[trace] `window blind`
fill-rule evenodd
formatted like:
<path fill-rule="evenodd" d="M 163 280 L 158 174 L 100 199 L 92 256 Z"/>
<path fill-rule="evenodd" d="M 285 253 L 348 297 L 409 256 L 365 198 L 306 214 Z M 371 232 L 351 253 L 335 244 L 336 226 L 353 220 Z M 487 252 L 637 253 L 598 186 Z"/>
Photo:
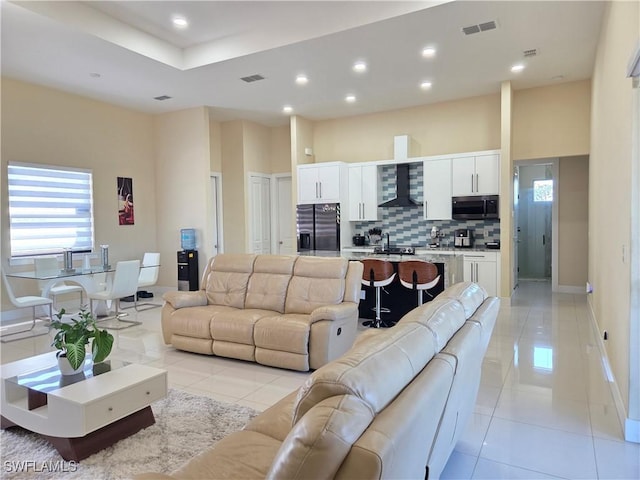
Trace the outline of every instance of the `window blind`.
<path fill-rule="evenodd" d="M 94 240 L 93 203 L 92 194 L 92 172 L 58 167 L 50 167 L 21 164 L 9 164 L 8 169 L 8 187 L 10 226 L 11 257 L 58 253 L 69 247 L 75 251 L 92 251 Z"/>

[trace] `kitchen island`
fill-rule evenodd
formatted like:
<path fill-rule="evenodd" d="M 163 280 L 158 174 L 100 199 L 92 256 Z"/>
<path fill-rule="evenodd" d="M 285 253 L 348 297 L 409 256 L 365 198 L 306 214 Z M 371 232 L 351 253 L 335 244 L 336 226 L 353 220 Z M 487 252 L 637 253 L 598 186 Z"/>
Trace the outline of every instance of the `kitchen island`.
<path fill-rule="evenodd" d="M 358 261 L 368 258 L 372 258 L 391 261 L 397 274 L 398 262 L 414 260 L 422 260 L 435 264 L 441 277 L 440 282 L 423 297 L 425 302 L 431 299 L 430 294 L 434 297 L 450 285 L 462 281 L 463 277 L 463 255 L 455 251 L 434 251 L 427 249 L 417 249 L 413 255 L 397 254 L 375 254 L 372 247 L 354 247 L 344 249 L 340 251 L 326 251 L 314 250 L 299 252 L 300 255 L 329 256 L 341 256 L 350 260 Z M 397 278 L 389 285 L 382 289 L 381 306 L 390 309 L 381 315 L 383 322 L 393 324 L 418 305 L 417 293 L 401 285 Z M 375 289 L 363 285 L 359 310 L 359 318 L 375 319 Z"/>

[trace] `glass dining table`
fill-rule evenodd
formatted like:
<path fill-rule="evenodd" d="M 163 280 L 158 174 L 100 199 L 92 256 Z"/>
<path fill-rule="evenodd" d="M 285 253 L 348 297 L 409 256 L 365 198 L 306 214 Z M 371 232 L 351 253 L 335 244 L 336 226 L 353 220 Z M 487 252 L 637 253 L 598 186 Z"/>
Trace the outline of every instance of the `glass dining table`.
<path fill-rule="evenodd" d="M 50 289 L 59 282 L 64 281 L 72 282 L 78 284 L 89 294 L 103 289 L 104 285 L 107 281 L 106 275 L 115 271 L 115 265 L 101 266 L 94 265 L 89 268 L 57 269 L 36 270 L 28 271 L 6 272 L 6 277 L 22 279 L 38 280 L 41 291 L 41 296 L 48 297 Z M 96 304 L 95 310 L 93 313 L 97 315 L 105 315 L 107 310 L 106 303 L 101 301 Z"/>

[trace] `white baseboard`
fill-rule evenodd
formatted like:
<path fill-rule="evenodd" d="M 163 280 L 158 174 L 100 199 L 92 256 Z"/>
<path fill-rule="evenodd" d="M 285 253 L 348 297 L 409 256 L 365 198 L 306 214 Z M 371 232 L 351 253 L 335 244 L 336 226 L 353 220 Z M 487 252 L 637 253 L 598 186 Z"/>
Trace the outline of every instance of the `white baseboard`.
<path fill-rule="evenodd" d="M 640 443 L 640 420 L 636 420 L 628 418 L 626 418 L 624 431 L 625 435 L 625 440 L 629 442 Z"/>
<path fill-rule="evenodd" d="M 621 427 L 624 435 L 625 441 L 640 443 L 640 421 L 632 419 L 627 417 L 627 412 L 625 408 L 623 398 L 614 375 L 610 367 L 610 365 L 602 337 L 601 337 L 594 313 L 592 307 L 591 302 L 587 302 L 588 306 L 588 311 L 591 325 L 594 331 L 596 340 L 600 354 L 602 363 L 608 378 L 610 388 L 615 405 Z"/>
<path fill-rule="evenodd" d="M 577 294 L 586 294 L 585 287 L 578 286 L 562 285 L 558 285 L 557 290 L 558 293 Z"/>

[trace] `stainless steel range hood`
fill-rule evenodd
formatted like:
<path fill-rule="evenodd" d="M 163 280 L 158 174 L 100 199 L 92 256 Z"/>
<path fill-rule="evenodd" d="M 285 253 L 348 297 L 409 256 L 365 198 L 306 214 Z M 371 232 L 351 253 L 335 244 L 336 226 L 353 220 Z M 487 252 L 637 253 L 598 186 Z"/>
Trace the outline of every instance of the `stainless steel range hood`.
<path fill-rule="evenodd" d="M 410 197 L 410 193 L 409 189 L 410 183 L 410 175 L 409 170 L 410 164 L 396 164 L 396 198 L 380 204 L 379 207 L 401 207 L 421 205 L 420 203 Z"/>

